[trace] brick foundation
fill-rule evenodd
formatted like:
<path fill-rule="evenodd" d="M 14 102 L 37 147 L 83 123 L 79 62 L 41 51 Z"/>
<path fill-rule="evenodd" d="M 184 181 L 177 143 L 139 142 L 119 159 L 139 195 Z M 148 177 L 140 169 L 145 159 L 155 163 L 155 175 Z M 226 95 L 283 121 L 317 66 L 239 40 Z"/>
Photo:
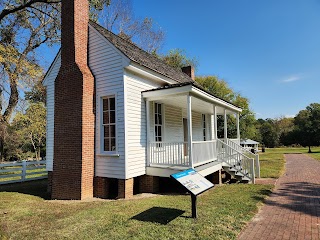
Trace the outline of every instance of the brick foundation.
<path fill-rule="evenodd" d="M 144 175 L 140 177 L 140 182 L 139 191 L 142 193 L 155 193 L 159 192 L 159 177 L 146 175 Z"/>
<path fill-rule="evenodd" d="M 87 64 L 88 54 L 88 34 L 89 6 L 87 0 L 62 0 L 62 6 L 61 53 L 61 66 L 55 82 L 54 150 L 54 156 L 52 180 L 52 199 L 84 199 L 93 197 L 94 159 L 94 126 L 95 122 L 94 109 L 94 78 Z"/>
<path fill-rule="evenodd" d="M 94 197 L 101 198 L 105 198 L 103 199 L 109 198 L 109 192 L 110 182 L 108 178 L 102 177 L 95 177 L 94 180 Z"/>
<path fill-rule="evenodd" d="M 222 183 L 222 178 L 221 169 L 217 171 L 212 174 L 212 183 L 214 184 L 221 185 Z"/>
<path fill-rule="evenodd" d="M 132 178 L 128 179 L 125 180 L 123 179 L 118 179 L 118 197 L 116 198 L 123 198 L 128 199 L 133 197 L 133 191 L 134 179 Z"/>

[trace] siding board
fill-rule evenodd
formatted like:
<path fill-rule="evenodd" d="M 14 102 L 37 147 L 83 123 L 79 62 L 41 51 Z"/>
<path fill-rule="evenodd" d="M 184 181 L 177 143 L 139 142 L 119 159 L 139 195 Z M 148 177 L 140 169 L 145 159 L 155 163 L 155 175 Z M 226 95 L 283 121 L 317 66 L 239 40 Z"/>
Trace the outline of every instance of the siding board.
<path fill-rule="evenodd" d="M 141 94 L 142 91 L 151 89 L 162 86 L 160 84 L 155 82 L 151 80 L 145 79 L 132 73 L 128 71 L 125 71 L 125 77 L 124 79 L 126 87 L 125 97 L 126 101 L 125 103 L 126 109 L 127 124 L 126 128 L 127 136 L 127 162 L 126 177 L 130 178 L 145 174 L 146 168 L 146 148 L 147 144 L 146 133 L 146 115 L 145 102 Z"/>

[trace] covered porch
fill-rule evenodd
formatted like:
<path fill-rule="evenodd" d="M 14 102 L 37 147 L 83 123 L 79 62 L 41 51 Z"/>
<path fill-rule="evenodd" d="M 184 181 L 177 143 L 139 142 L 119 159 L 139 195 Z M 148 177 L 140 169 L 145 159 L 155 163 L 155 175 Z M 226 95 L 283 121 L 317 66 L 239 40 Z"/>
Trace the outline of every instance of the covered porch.
<path fill-rule="evenodd" d="M 151 90 L 143 92 L 142 95 L 146 102 L 147 143 L 147 167 L 165 168 L 175 170 L 180 170 L 188 168 L 198 168 L 205 169 L 219 164 L 218 160 L 218 156 L 221 146 L 218 142 L 217 121 L 218 116 L 222 115 L 224 119 L 224 136 L 223 141 L 227 143 L 228 137 L 228 132 L 227 115 L 234 115 L 236 120 L 236 137 L 233 141 L 240 144 L 239 114 L 241 109 L 204 91 L 193 84 L 188 84 L 179 84 Z"/>

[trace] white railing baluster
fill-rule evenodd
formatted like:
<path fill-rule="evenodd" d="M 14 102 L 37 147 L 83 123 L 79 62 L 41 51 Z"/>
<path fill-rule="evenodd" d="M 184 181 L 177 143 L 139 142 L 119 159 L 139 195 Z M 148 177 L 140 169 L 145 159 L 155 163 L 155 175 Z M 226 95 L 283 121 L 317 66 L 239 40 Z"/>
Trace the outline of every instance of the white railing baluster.
<path fill-rule="evenodd" d="M 249 178 L 252 182 L 253 183 L 255 183 L 255 159 L 247 156 L 233 147 L 234 146 L 231 142 L 231 141 L 228 142 L 228 140 L 224 142 L 220 140 L 218 140 L 219 151 L 220 151 L 225 154 L 220 154 L 222 153 L 218 152 L 218 160 L 224 162 L 226 162 L 231 167 L 235 166 L 238 170 L 240 172 Z M 226 144 L 230 143 L 230 145 Z"/>
<path fill-rule="evenodd" d="M 160 165 L 169 165 L 186 166 L 190 166 L 190 157 L 188 156 L 188 148 L 186 142 L 151 142 L 148 144 L 150 155 L 150 159 L 148 163 L 147 161 L 148 166 L 153 164 Z M 211 141 L 204 141 L 192 142 L 193 152 L 193 166 L 197 166 L 213 161 L 217 160 L 217 155 L 216 146 L 217 142 L 215 139 Z"/>

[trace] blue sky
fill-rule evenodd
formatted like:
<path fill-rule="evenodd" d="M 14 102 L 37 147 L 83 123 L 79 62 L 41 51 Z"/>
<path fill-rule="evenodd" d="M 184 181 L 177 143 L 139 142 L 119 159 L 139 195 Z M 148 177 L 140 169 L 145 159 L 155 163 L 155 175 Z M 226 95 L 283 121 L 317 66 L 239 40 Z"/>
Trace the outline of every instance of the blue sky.
<path fill-rule="evenodd" d="M 137 17 L 150 16 L 163 28 L 166 35 L 165 43 L 162 52 L 175 48 L 185 49 L 189 56 L 198 58 L 199 64 L 196 75 L 217 75 L 227 81 L 234 90 L 249 98 L 251 107 L 257 118 L 272 118 L 284 116 L 293 116 L 312 102 L 320 102 L 320 0 L 270 0 L 266 1 L 248 0 L 202 0 L 198 1 L 182 0 L 151 0 L 145 1 L 133 0 L 133 9 Z"/>

